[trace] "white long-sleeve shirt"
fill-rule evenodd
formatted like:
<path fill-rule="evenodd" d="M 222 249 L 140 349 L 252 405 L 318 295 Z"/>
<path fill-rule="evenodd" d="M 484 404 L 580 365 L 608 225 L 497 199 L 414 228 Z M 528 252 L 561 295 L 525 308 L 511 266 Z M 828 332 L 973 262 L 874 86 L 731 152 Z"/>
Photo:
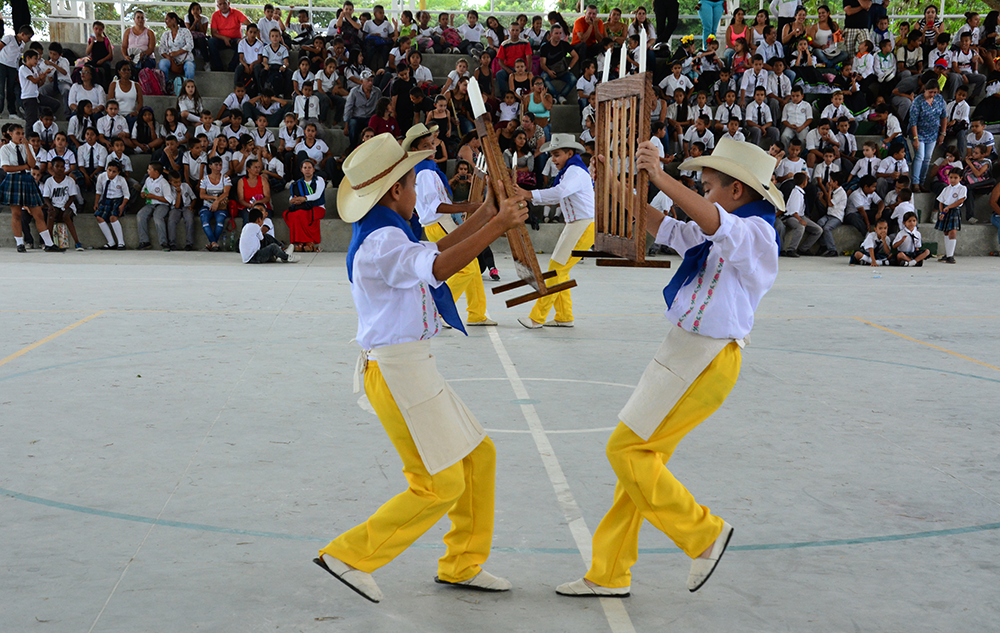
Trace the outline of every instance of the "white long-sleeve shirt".
<path fill-rule="evenodd" d="M 595 212 L 594 189 L 593 183 L 588 172 L 577 165 L 572 165 L 566 171 L 557 186 L 546 189 L 532 191 L 532 202 L 537 205 L 550 205 L 559 204 L 566 222 L 573 222 L 578 220 L 593 219 Z"/>
<path fill-rule="evenodd" d="M 435 304 L 430 295 L 430 288 L 437 288 L 444 282 L 434 278 L 433 265 L 439 253 L 436 244 L 425 242 L 411 242 L 401 229 L 394 227 L 385 227 L 372 232 L 359 247 L 354 258 L 351 291 L 358 315 L 357 341 L 363 349 L 369 350 L 396 344 L 429 339 L 439 333 L 442 323 Z"/>
<path fill-rule="evenodd" d="M 778 269 L 778 250 L 774 227 L 759 217 L 740 218 L 729 213 L 717 204 L 720 217 L 720 227 L 712 236 L 706 236 L 696 223 L 665 218 L 659 228 L 655 241 L 682 253 L 706 240 L 712 242 L 706 264 L 697 277 L 680 289 L 672 306 L 664 312 L 669 321 L 690 332 L 714 338 L 742 339 L 753 329 L 755 308 L 775 281 Z"/>
<path fill-rule="evenodd" d="M 797 8 L 801 3 L 800 0 L 771 0 L 768 8 L 769 8 L 770 15 L 782 18 L 794 18 L 795 12 Z"/>
<path fill-rule="evenodd" d="M 417 196 L 415 208 L 421 225 L 426 227 L 435 224 L 445 214 L 439 213 L 438 208 L 441 204 L 452 204 L 452 199 L 438 174 L 432 170 L 426 169 L 416 173 L 415 188 Z"/>

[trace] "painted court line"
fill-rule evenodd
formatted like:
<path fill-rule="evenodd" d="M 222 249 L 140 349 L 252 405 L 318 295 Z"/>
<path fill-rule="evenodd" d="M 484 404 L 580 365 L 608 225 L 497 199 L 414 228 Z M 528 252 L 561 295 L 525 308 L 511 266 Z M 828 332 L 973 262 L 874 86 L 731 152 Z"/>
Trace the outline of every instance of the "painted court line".
<path fill-rule="evenodd" d="M 1000 372 L 1000 367 L 986 363 L 982 361 L 950 350 L 909 336 L 872 322 L 859 317 L 852 317 L 856 320 L 878 329 L 902 338 L 931 348 L 957 357 Z"/>
<path fill-rule="evenodd" d="M 568 524 L 578 550 L 586 566 L 589 566 L 592 552 L 592 534 L 587 526 L 580 509 L 571 491 L 567 480 L 533 404 L 529 403 L 529 395 L 500 337 L 495 328 L 487 328 L 493 346 L 502 365 L 517 399 L 522 401 L 520 407 L 546 471 L 553 487 L 560 507 Z M 624 605 L 620 599 L 599 598 L 599 600 L 612 633 L 636 633 Z"/>
<path fill-rule="evenodd" d="M 99 311 L 64 328 L 24 348 L 0 360 L 0 367 L 43 345 L 76 328 L 105 313 L 105 311 Z"/>

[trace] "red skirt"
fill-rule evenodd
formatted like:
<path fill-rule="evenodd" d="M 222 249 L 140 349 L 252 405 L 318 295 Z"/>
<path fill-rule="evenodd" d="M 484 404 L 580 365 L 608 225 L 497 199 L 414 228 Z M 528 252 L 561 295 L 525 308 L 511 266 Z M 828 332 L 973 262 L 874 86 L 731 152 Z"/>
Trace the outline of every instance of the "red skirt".
<path fill-rule="evenodd" d="M 283 217 L 288 228 L 290 243 L 312 243 L 317 244 L 321 242 L 320 222 L 325 216 L 325 208 L 318 206 L 310 209 L 288 210 L 284 212 Z"/>

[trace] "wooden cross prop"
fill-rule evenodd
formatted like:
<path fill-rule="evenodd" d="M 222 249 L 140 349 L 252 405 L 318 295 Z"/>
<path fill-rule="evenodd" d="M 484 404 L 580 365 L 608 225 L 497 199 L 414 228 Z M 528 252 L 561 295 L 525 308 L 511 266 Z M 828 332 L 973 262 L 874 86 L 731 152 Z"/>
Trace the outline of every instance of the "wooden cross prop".
<path fill-rule="evenodd" d="M 556 271 L 542 272 L 526 226 L 521 224 L 506 233 L 518 277 L 517 281 L 491 288 L 494 295 L 529 285 L 534 291 L 506 301 L 506 306 L 510 308 L 539 298 L 543 296 L 570 289 L 578 285 L 574 279 L 551 286 L 546 285 L 545 280 L 556 276 Z M 477 81 L 469 82 L 470 90 L 470 100 L 476 117 L 474 123 L 481 144 L 482 154 L 485 159 L 486 175 L 490 186 L 496 191 L 503 191 L 508 198 L 514 196 L 514 187 L 511 176 L 511 171 L 506 165 L 501 152 L 490 115 L 486 113 Z"/>
<path fill-rule="evenodd" d="M 639 143 L 650 138 L 652 108 L 656 99 L 652 86 L 651 73 L 640 73 L 597 85 L 597 154 L 605 156 L 605 162 L 596 162 L 595 203 L 595 243 L 592 251 L 573 251 L 573 257 L 596 257 L 597 266 L 614 266 L 670 268 L 670 262 L 663 260 L 646 260 L 646 210 L 648 190 L 648 174 L 643 170 L 635 170 L 635 158 Z"/>
<path fill-rule="evenodd" d="M 486 163 L 484 155 L 481 152 L 475 160 L 475 164 L 471 166 L 471 180 L 470 191 L 468 201 L 474 203 L 480 204 L 485 200 L 486 188 Z"/>

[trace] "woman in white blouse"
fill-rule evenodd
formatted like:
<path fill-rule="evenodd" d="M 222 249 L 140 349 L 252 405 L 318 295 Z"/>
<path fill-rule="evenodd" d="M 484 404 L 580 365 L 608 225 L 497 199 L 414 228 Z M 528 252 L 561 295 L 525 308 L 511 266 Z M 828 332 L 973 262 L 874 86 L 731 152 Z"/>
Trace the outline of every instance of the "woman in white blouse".
<path fill-rule="evenodd" d="M 107 98 L 105 91 L 100 85 L 94 83 L 93 73 L 93 69 L 85 65 L 81 70 L 81 84 L 73 84 L 69 94 L 69 104 L 70 110 L 74 113 L 76 112 L 78 103 L 83 100 L 87 100 L 91 102 L 94 113 L 102 113 L 105 109 Z"/>
<path fill-rule="evenodd" d="M 175 76 L 183 74 L 185 79 L 193 79 L 195 74 L 194 56 L 192 52 L 194 47 L 193 39 L 189 29 L 184 28 L 178 15 L 174 12 L 166 13 L 165 20 L 167 29 L 160 42 L 159 51 L 160 55 L 159 66 L 165 77 L 169 77 L 172 72 Z"/>

